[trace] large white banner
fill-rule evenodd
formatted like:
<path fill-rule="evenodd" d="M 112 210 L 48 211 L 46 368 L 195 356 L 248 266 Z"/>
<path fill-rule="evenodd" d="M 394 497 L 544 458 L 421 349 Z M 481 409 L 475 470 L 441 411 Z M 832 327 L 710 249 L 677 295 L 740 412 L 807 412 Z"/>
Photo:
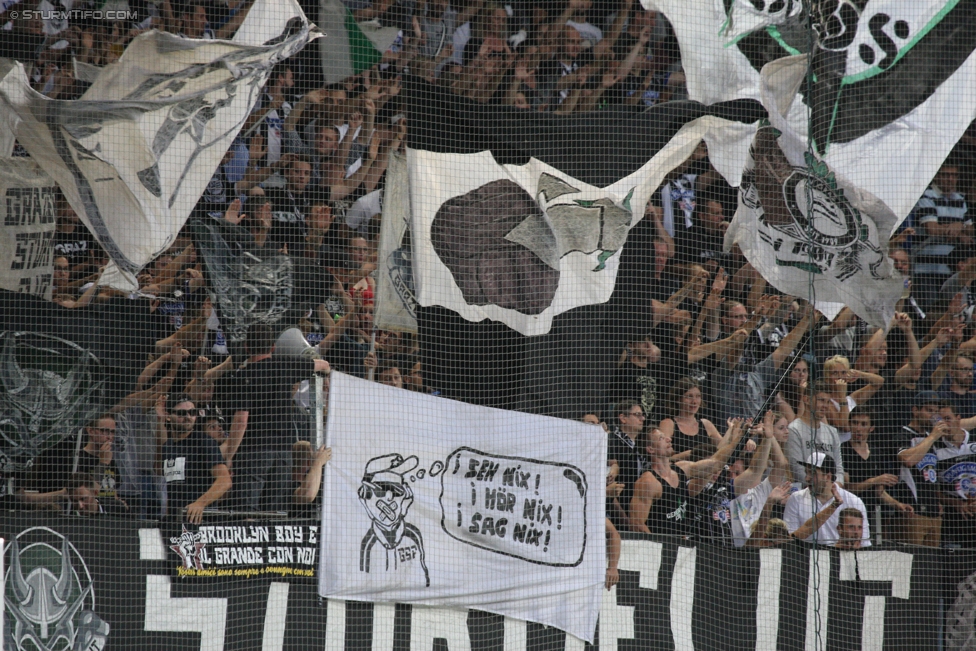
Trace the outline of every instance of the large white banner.
<path fill-rule="evenodd" d="M 411 230 L 417 300 L 421 306 L 444 306 L 472 322 L 488 319 L 499 321 L 529 337 L 548 333 L 554 317 L 576 307 L 607 302 L 613 290 L 620 254 L 630 228 L 643 218 L 646 203 L 666 174 L 688 157 L 706 134 L 755 128 L 707 115 L 685 124 L 648 162 L 631 174 L 603 188 L 588 185 L 534 158 L 524 165 L 499 165 L 488 150 L 474 154 L 443 153 L 407 148 L 410 189 Z M 738 164 L 745 163 L 747 150 Z"/>
<path fill-rule="evenodd" d="M 29 154 L 60 186 L 69 203 L 104 248 L 115 265 L 107 271 L 104 283 L 121 288 L 135 288 L 134 275 L 148 262 L 171 245 L 258 98 L 273 65 L 300 50 L 309 39 L 310 28 L 295 0 L 258 0 L 233 41 L 194 40 L 156 31 L 139 36 L 129 45 L 118 62 L 103 69 L 81 100 L 51 100 L 33 90 L 21 64 L 4 59 L 0 68 L 0 108 L 19 119 L 8 124 Z"/>
<path fill-rule="evenodd" d="M 0 288 L 35 295 L 50 300 L 53 280 L 53 251 L 56 223 L 55 208 L 57 189 L 52 179 L 31 160 L 23 158 L 0 158 Z"/>
<path fill-rule="evenodd" d="M 385 386 L 338 373 L 331 374 L 327 438 L 334 454 L 326 469 L 322 488 L 323 518 L 319 591 L 325 597 L 477 609 L 556 627 L 592 642 L 601 604 L 606 565 L 604 521 L 606 434 L 601 428 L 579 422 L 482 407 Z"/>

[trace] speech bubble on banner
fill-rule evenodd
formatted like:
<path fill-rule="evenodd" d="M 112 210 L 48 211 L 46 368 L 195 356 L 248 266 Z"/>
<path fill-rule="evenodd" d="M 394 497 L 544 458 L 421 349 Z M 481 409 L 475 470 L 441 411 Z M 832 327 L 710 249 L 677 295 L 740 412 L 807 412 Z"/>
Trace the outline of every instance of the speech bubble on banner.
<path fill-rule="evenodd" d="M 485 550 L 516 557 L 534 563 L 560 567 L 576 566 L 582 561 L 586 543 L 586 522 L 587 484 L 586 475 L 574 465 L 517 457 L 497 455 L 462 446 L 449 454 L 441 480 L 442 529 L 457 540 Z"/>

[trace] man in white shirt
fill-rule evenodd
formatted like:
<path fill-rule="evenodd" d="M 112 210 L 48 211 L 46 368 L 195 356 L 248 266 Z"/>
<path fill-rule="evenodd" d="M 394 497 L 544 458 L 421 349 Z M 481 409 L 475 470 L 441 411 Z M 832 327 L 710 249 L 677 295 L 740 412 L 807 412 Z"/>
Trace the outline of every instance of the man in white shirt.
<path fill-rule="evenodd" d="M 834 482 L 835 464 L 833 458 L 822 452 L 815 452 L 802 464 L 806 472 L 806 482 L 808 487 L 793 494 L 787 502 L 783 518 L 791 535 L 801 540 L 835 546 L 840 539 L 839 527 L 840 511 L 846 508 L 857 508 L 867 522 L 867 513 L 863 502 L 855 495 L 845 490 Z M 870 536 L 868 528 L 863 527 L 861 542 L 861 548 L 870 546 Z"/>

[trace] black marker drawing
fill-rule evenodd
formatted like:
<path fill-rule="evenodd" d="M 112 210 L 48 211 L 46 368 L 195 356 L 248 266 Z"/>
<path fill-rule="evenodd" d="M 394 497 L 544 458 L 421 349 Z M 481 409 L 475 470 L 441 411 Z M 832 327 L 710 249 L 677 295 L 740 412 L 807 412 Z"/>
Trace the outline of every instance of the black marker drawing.
<path fill-rule="evenodd" d="M 367 462 L 358 495 L 361 502 L 372 522 L 371 527 L 362 540 L 360 552 L 360 572 L 383 572 L 404 574 L 417 573 L 422 569 L 425 588 L 430 586 L 429 572 L 427 568 L 422 534 L 417 527 L 405 521 L 406 515 L 412 505 L 414 497 L 412 489 L 404 480 L 404 475 L 414 470 L 420 462 L 416 456 L 404 457 L 395 453 L 376 457 Z"/>

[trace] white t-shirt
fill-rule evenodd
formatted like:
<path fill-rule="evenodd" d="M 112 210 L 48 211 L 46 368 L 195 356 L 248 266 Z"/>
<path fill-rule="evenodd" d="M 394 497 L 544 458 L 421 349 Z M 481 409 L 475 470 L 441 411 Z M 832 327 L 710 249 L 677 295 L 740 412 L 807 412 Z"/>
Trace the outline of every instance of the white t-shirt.
<path fill-rule="evenodd" d="M 735 547 L 743 547 L 750 536 L 753 526 L 759 519 L 766 502 L 773 488 L 767 477 L 762 482 L 734 500 L 730 503 L 731 523 Z"/>
<path fill-rule="evenodd" d="M 808 542 L 816 541 L 831 546 L 835 545 L 839 538 L 838 528 L 840 512 L 846 508 L 856 508 L 862 513 L 863 523 L 862 547 L 870 546 L 870 531 L 869 522 L 864 504 L 860 498 L 838 486 L 839 493 L 842 497 L 843 503 L 814 534 L 804 540 Z M 814 498 L 809 487 L 790 495 L 785 508 L 784 517 L 788 530 L 792 533 L 799 529 L 805 522 L 814 516 Z M 828 506 L 832 501 L 832 497 L 823 503 L 816 507 L 818 512 Z"/>
<path fill-rule="evenodd" d="M 852 436 L 852 432 L 848 429 L 843 431 L 838 430 L 839 438 L 840 442 L 843 443 L 850 441 Z M 857 404 L 855 400 L 849 395 L 847 395 L 846 400 L 849 412 L 853 411 Z M 836 412 L 840 413 L 840 403 L 832 398 L 831 400 L 831 406 Z"/>

